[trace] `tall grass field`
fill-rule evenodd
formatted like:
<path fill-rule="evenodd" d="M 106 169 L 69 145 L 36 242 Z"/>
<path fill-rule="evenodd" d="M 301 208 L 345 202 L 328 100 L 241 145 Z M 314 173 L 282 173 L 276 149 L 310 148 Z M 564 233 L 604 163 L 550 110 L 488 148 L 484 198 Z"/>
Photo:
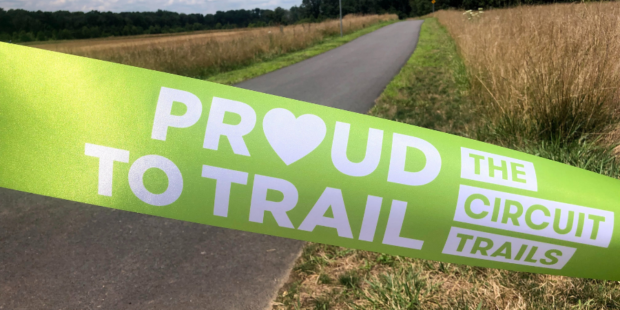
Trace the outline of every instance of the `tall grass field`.
<path fill-rule="evenodd" d="M 540 6 L 525 6 L 511 9 L 466 13 L 454 11 L 442 11 L 435 14 L 455 40 L 468 71 L 470 85 L 470 96 L 483 116 L 479 119 L 477 137 L 482 140 L 504 146 L 525 150 L 542 147 L 560 149 L 581 149 L 586 145 L 595 141 L 612 146 L 620 141 L 615 132 L 618 126 L 620 113 L 620 3 L 613 2 L 582 4 L 563 4 Z M 617 171 L 596 171 L 615 176 Z"/>
<path fill-rule="evenodd" d="M 304 49 L 321 42 L 327 38 L 340 34 L 340 24 L 338 20 L 328 20 L 320 23 L 309 23 L 278 27 L 249 28 L 237 30 L 219 31 L 166 35 L 127 37 L 112 39 L 97 39 L 68 41 L 55 44 L 47 43 L 30 45 L 35 47 L 155 70 L 198 78 L 205 78 L 215 74 L 240 68 L 254 63 L 272 59 L 278 56 Z M 397 15 L 387 14 L 383 15 L 346 15 L 343 20 L 343 32 L 347 34 L 386 21 L 399 19 Z"/>

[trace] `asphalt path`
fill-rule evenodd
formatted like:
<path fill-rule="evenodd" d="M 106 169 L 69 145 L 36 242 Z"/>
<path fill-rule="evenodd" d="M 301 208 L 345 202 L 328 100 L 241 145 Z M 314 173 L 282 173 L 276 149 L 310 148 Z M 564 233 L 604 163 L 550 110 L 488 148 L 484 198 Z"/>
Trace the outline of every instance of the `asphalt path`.
<path fill-rule="evenodd" d="M 240 83 L 235 86 L 266 93 L 361 113 L 366 113 L 374 105 L 374 101 L 406 62 L 414 50 L 418 40 L 419 31 L 422 21 L 415 20 L 396 23 L 382 28 L 337 48 L 309 59 L 279 70 Z"/>
<path fill-rule="evenodd" d="M 232 230 L 110 209 L 0 188 L 0 309 L 266 309 L 285 280 L 304 243 L 299 241 Z M 417 42 L 421 21 L 406 21 L 387 26 L 323 54 L 235 86 L 362 113 L 367 112 L 375 100 L 412 53 Z"/>

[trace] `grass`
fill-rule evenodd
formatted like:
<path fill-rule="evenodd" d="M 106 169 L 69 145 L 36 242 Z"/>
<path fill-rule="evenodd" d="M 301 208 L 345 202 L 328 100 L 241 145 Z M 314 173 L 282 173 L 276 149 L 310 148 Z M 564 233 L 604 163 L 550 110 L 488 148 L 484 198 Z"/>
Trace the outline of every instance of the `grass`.
<path fill-rule="evenodd" d="M 617 17 L 620 13 L 620 2 L 602 2 L 598 3 L 562 4 L 539 6 L 524 6 L 511 9 L 493 10 L 473 19 L 464 18 L 461 12 L 453 11 L 442 11 L 435 14 L 457 42 L 460 52 L 468 70 L 472 100 L 478 104 L 481 115 L 477 139 L 514 148 L 528 148 L 546 141 L 552 141 L 561 145 L 568 145 L 581 140 L 595 140 L 617 128 L 620 118 L 620 30 L 617 26 Z"/>
<path fill-rule="evenodd" d="M 387 20 L 340 37 L 338 36 L 332 36 L 325 39 L 320 43 L 300 51 L 286 54 L 273 59 L 254 63 L 244 68 L 214 75 L 206 78 L 206 80 L 222 84 L 230 85 L 268 73 L 312 57 L 338 47 L 363 35 L 367 34 L 392 23 L 397 22 L 397 20 Z"/>
<path fill-rule="evenodd" d="M 573 278 L 457 265 L 312 243 L 308 243 L 297 261 L 287 284 L 280 291 L 272 309 L 620 309 L 620 282 Z M 485 130 L 495 130 L 497 113 L 485 107 L 486 103 L 472 93 L 477 86 L 470 82 L 472 75 L 459 54 L 461 50 L 457 42 L 453 41 L 445 28 L 434 18 L 427 18 L 423 24 L 417 48 L 412 57 L 388 86 L 371 111 L 371 115 L 469 137 L 481 139 L 615 177 L 619 175 L 609 136 L 588 132 L 577 139 L 538 139 L 523 143 L 513 137 L 502 137 L 507 132 L 498 130 L 492 140 Z M 521 135 L 527 132 L 512 132 Z M 328 278 L 339 281 L 324 281 Z"/>
<path fill-rule="evenodd" d="M 339 283 L 343 286 L 347 288 L 354 289 L 358 287 L 360 283 L 360 277 L 354 272 L 349 271 L 339 276 Z"/>
<path fill-rule="evenodd" d="M 113 40 L 86 40 L 79 42 L 65 42 L 58 44 L 33 45 L 37 47 L 87 57 L 197 78 L 206 79 L 212 76 L 214 80 L 230 83 L 237 82 L 241 79 L 258 75 L 315 55 L 330 48 L 336 47 L 360 35 L 354 32 L 373 26 L 377 28 L 399 18 L 393 14 L 360 16 L 348 15 L 343 19 L 344 33 L 347 34 L 347 39 L 334 38 L 340 34 L 339 21 L 330 20 L 319 23 L 300 24 L 283 27 L 270 27 L 222 32 L 209 32 L 181 35 L 129 38 Z M 237 70 L 251 66 L 249 70 L 219 77 L 213 76 L 226 72 Z M 320 45 L 306 52 L 306 48 Z M 279 60 L 284 54 L 289 56 Z"/>
<path fill-rule="evenodd" d="M 370 252 L 312 243 L 308 243 L 297 263 L 287 284 L 282 288 L 272 309 L 620 309 L 620 285 L 612 281 L 593 280 L 498 270 L 437 262 Z M 326 273 L 343 280 L 323 284 L 318 280 Z M 312 270 L 301 271 L 296 267 L 310 262 L 314 266 Z M 353 286 L 348 279 L 352 276 L 358 279 Z"/>
<path fill-rule="evenodd" d="M 474 102 L 476 114 L 483 116 L 476 119 L 475 130 L 470 133 L 473 138 L 526 152 L 617 178 L 620 174 L 614 150 L 618 143 L 620 118 L 620 30 L 617 26 L 617 17 L 620 12 L 620 3 L 616 2 L 565 4 L 538 6 L 525 6 L 509 9 L 493 10 L 473 18 L 466 18 L 458 11 L 440 11 L 434 15 L 444 24 L 457 43 L 461 55 L 466 65 L 470 88 L 470 98 Z"/>
<path fill-rule="evenodd" d="M 67 49 L 92 48 L 96 46 L 104 45 L 108 47 L 117 46 L 153 43 L 153 42 L 164 43 L 168 41 L 172 41 L 182 39 L 202 37 L 215 37 L 223 35 L 228 36 L 237 32 L 244 32 L 257 30 L 253 28 L 236 28 L 238 29 L 205 30 L 184 32 L 134 35 L 128 36 L 115 36 L 98 38 L 82 39 L 56 40 L 22 42 L 18 44 L 34 47 L 51 50 Z"/>
<path fill-rule="evenodd" d="M 456 45 L 446 34 L 444 29 L 438 26 L 435 20 L 426 20 L 423 25 L 416 50 L 396 77 L 390 82 L 369 113 L 371 115 L 391 120 L 415 125 L 441 131 L 463 135 L 467 135 L 467 126 L 473 117 L 467 95 L 469 86 L 465 66 L 456 53 Z"/>

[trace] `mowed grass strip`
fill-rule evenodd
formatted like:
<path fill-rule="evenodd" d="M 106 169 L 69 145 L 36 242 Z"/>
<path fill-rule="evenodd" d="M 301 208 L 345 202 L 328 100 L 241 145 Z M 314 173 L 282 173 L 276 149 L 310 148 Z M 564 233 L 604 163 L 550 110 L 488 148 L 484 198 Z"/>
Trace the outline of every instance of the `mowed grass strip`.
<path fill-rule="evenodd" d="M 338 47 L 359 37 L 374 31 L 398 21 L 399 20 L 392 20 L 384 21 L 340 37 L 340 35 L 328 37 L 321 42 L 303 50 L 282 55 L 273 59 L 254 63 L 241 69 L 235 70 L 214 75 L 206 78 L 206 80 L 222 84 L 230 85 L 268 73 L 312 57 Z"/>
<path fill-rule="evenodd" d="M 456 46 L 454 42 L 438 24 L 435 19 L 426 19 L 422 26 L 418 43 L 414 52 L 406 64 L 388 85 L 369 113 L 374 116 L 436 130 L 463 135 L 467 134 L 467 126 L 471 121 L 473 115 L 471 105 L 468 99 L 468 82 L 466 69 L 456 51 Z"/>
<path fill-rule="evenodd" d="M 294 267 L 288 282 L 280 291 L 272 309 L 620 309 L 620 283 L 612 281 L 592 280 L 474 267 L 416 259 L 313 243 L 308 243 Z M 418 45 L 412 57 L 388 86 L 371 111 L 371 115 L 469 137 L 478 138 L 480 118 L 490 116 L 483 114 L 479 103 L 471 100 L 469 74 L 460 57 L 456 45 L 444 27 L 434 18 L 427 18 L 423 24 Z M 548 151 L 547 155 L 565 159 L 572 156 L 570 152 Z M 572 164 L 583 167 L 591 156 L 586 154 Z M 600 160 L 609 161 L 608 153 L 596 153 Z M 539 144 L 534 153 L 546 147 Z"/>

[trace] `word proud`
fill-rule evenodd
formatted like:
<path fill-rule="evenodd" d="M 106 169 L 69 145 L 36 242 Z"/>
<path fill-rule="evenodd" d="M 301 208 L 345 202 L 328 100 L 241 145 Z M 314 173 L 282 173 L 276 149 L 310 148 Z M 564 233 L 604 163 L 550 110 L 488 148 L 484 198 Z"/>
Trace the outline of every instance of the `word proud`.
<path fill-rule="evenodd" d="M 266 141 L 287 166 L 297 162 L 317 148 L 323 141 L 327 133 L 325 123 L 319 116 L 308 114 L 297 117 L 291 112 L 282 108 L 275 108 L 266 113 L 262 122 L 263 131 Z M 427 184 L 434 180 L 441 170 L 441 156 L 432 144 L 419 138 L 393 132 L 389 168 L 386 181 L 413 186 L 419 186 Z M 246 145 L 244 137 L 255 129 L 257 122 L 256 112 L 250 105 L 237 101 L 214 97 L 211 102 L 203 145 L 205 149 L 218 150 L 221 140 L 227 139 L 234 154 L 251 157 L 251 152 Z M 160 93 L 155 113 L 151 138 L 166 141 L 168 131 L 172 128 L 187 128 L 197 123 L 203 113 L 203 105 L 199 98 L 193 94 L 185 91 L 162 87 Z M 351 162 L 346 155 L 351 125 L 343 122 L 336 122 L 332 141 L 331 158 L 333 165 L 340 173 L 354 177 L 366 176 L 375 171 L 379 164 L 383 146 L 384 130 L 369 128 L 365 157 L 361 162 Z M 412 172 L 404 170 L 409 147 L 422 151 L 425 157 L 425 165 L 420 171 Z M 187 111 L 182 115 L 172 115 L 172 107 L 175 102 L 185 105 Z M 223 121 L 226 114 L 236 115 L 240 120 L 238 124 L 228 124 Z"/>

